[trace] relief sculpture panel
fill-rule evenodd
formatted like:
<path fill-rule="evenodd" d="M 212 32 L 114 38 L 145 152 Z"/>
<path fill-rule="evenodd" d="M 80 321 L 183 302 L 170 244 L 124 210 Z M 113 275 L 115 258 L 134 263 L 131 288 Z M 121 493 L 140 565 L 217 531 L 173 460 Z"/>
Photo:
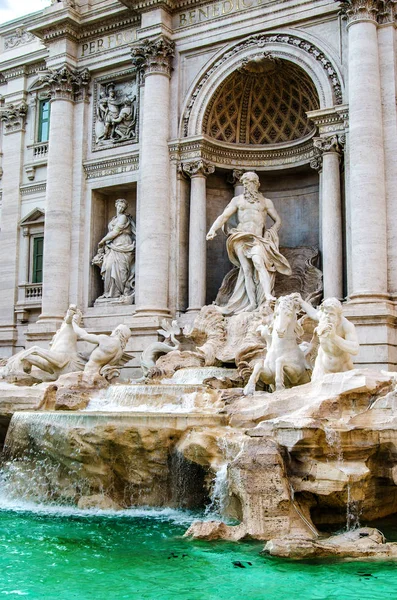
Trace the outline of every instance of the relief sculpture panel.
<path fill-rule="evenodd" d="M 135 77 L 134 79 L 125 81 L 96 81 L 95 86 L 94 127 L 93 138 L 93 149 L 98 150 L 104 147 L 109 147 L 137 142 L 138 138 L 138 91 Z"/>

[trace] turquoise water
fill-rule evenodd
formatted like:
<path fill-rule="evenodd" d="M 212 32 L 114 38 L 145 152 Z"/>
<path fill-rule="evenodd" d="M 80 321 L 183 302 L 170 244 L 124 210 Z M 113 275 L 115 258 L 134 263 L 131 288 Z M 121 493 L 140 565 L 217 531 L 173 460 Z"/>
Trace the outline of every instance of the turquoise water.
<path fill-rule="evenodd" d="M 384 600 L 397 598 L 397 563 L 297 563 L 272 559 L 258 555 L 263 543 L 192 542 L 181 537 L 194 516 L 180 511 L 140 509 L 125 511 L 120 515 L 83 513 L 78 511 L 58 511 L 53 507 L 50 511 L 0 510 L 0 597 L 23 597 L 36 600 L 120 600 L 125 599 L 144 600 L 219 600 L 223 599 L 310 600 Z"/>

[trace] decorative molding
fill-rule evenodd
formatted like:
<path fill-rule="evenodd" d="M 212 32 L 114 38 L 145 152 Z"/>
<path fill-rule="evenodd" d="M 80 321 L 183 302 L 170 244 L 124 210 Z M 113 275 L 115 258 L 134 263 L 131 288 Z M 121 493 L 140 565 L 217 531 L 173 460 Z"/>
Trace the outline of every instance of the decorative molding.
<path fill-rule="evenodd" d="M 175 55 L 175 43 L 165 36 L 162 35 L 154 39 L 146 39 L 139 43 L 133 46 L 131 54 L 133 67 L 138 72 L 143 72 L 145 76 L 152 74 L 162 74 L 171 77 L 172 61 Z"/>
<path fill-rule="evenodd" d="M 83 166 L 87 180 L 95 179 L 101 177 L 112 176 L 124 173 L 136 171 L 139 169 L 139 154 L 131 155 L 120 157 L 116 157 L 112 159 L 106 159 L 93 162 L 87 162 L 83 163 Z"/>
<path fill-rule="evenodd" d="M 36 37 L 32 33 L 27 31 L 22 27 L 20 28 L 16 28 L 15 32 L 11 35 L 4 38 L 4 51 L 10 50 L 17 47 L 30 43 L 35 40 L 38 41 Z"/>
<path fill-rule="evenodd" d="M 169 142 L 170 159 L 174 161 L 185 163 L 195 160 L 203 159 L 216 167 L 225 167 L 246 170 L 268 170 L 292 167 L 309 164 L 315 155 L 312 138 L 313 134 L 311 136 L 297 142 L 286 145 L 281 144 L 271 147 L 264 146 L 260 147 L 253 146 L 221 143 L 206 136 L 199 136 L 198 137 Z"/>
<path fill-rule="evenodd" d="M 382 24 L 394 22 L 397 15 L 397 0 L 334 0 L 340 3 L 340 14 L 348 20 L 348 24 L 360 21 L 369 21 Z"/>
<path fill-rule="evenodd" d="M 20 188 L 20 192 L 22 196 L 37 194 L 41 193 L 45 193 L 46 189 L 46 185 L 45 181 L 40 183 L 34 184 L 29 184 L 21 185 Z"/>
<path fill-rule="evenodd" d="M 206 177 L 211 174 L 215 173 L 215 167 L 207 161 L 202 159 L 198 159 L 200 160 L 196 160 L 188 162 L 183 162 L 182 165 L 183 171 L 191 178 L 198 176 L 202 176 Z"/>
<path fill-rule="evenodd" d="M 50 94 L 52 99 L 63 99 L 75 101 L 87 98 L 88 92 L 88 87 L 91 77 L 88 69 L 78 70 L 72 70 L 69 66 L 65 65 L 58 69 L 48 69 L 40 74 L 38 83 L 43 86 L 48 85 L 50 89 Z"/>
<path fill-rule="evenodd" d="M 343 105 L 341 106 L 333 107 L 330 109 L 321 109 L 317 111 L 312 111 L 307 113 L 308 118 L 315 124 L 319 131 L 320 135 L 336 133 L 343 133 L 348 130 L 349 124 L 349 109 L 348 105 Z"/>
<path fill-rule="evenodd" d="M 296 35 L 288 34 L 255 34 L 238 43 L 234 47 L 227 49 L 223 55 L 208 69 L 197 84 L 191 95 L 190 100 L 185 110 L 183 118 L 183 135 L 187 138 L 190 116 L 198 96 L 202 88 L 217 69 L 232 56 L 237 54 L 244 50 L 251 48 L 266 48 L 266 44 L 271 44 L 278 43 L 291 45 L 298 48 L 311 55 L 314 59 L 320 63 L 328 78 L 333 89 L 335 104 L 342 104 L 342 87 L 337 73 L 332 64 L 323 52 L 314 44 Z"/>
<path fill-rule="evenodd" d="M 5 134 L 21 131 L 25 128 L 27 111 L 28 111 L 28 106 L 26 102 L 22 101 L 19 105 L 9 104 L 0 109 L 0 116 L 1 120 L 4 124 Z"/>

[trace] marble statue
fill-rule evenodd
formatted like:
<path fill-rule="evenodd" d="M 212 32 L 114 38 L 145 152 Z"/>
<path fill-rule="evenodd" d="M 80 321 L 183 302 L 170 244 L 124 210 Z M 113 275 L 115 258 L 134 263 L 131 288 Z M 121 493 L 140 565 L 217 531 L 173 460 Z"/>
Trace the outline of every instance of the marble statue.
<path fill-rule="evenodd" d="M 101 274 L 104 281 L 104 294 L 97 299 L 97 301 L 118 302 L 129 304 L 133 303 L 135 291 L 135 224 L 131 216 L 126 211 L 129 203 L 124 199 L 118 199 L 115 204 L 117 214 L 109 222 L 107 235 L 98 243 L 98 252 L 91 263 L 101 268 Z"/>
<path fill-rule="evenodd" d="M 258 328 L 268 344 L 265 360 L 256 363 L 248 383 L 244 389 L 244 395 L 250 395 L 254 393 L 256 385 L 259 379 L 272 387 L 275 391 L 309 382 L 311 370 L 310 365 L 306 359 L 307 348 L 299 346 L 299 340 L 303 334 L 303 329 L 298 320 L 298 314 L 301 309 L 301 299 L 299 294 L 295 293 L 286 296 L 282 296 L 276 301 L 272 321 L 267 325 L 262 325 Z"/>
<path fill-rule="evenodd" d="M 275 276 L 277 271 L 286 275 L 291 275 L 291 269 L 287 260 L 279 251 L 279 239 L 278 234 L 281 224 L 281 220 L 271 200 L 264 197 L 259 191 L 260 184 L 258 175 L 253 172 L 246 172 L 241 178 L 241 182 L 244 187 L 244 193 L 233 198 L 224 211 L 214 222 L 207 235 L 207 240 L 213 240 L 218 230 L 225 225 L 232 215 L 237 214 L 238 223 L 236 227 L 230 230 L 227 241 L 227 250 L 230 261 L 239 268 L 239 272 L 233 293 L 228 302 L 222 309 L 223 314 L 235 314 L 246 311 L 253 311 L 268 299 L 272 298 L 275 282 Z M 268 214 L 274 222 L 273 226 L 266 231 L 266 221 Z"/>
<path fill-rule="evenodd" d="M 90 334 L 76 323 L 73 323 L 75 333 L 79 340 L 87 342 L 96 346 L 91 353 L 83 371 L 82 382 L 90 385 L 94 385 L 103 378 L 109 381 L 120 375 L 120 367 L 131 359 L 131 355 L 125 353 L 125 348 L 131 335 L 131 331 L 126 325 L 119 325 L 110 335 L 102 334 Z"/>
<path fill-rule="evenodd" d="M 181 333 L 181 329 L 176 320 L 172 321 L 171 324 L 165 319 L 161 322 L 162 329 L 157 330 L 159 334 L 165 338 L 163 342 L 158 341 L 151 344 L 143 351 L 140 361 L 143 375 L 140 379 L 133 381 L 136 383 L 143 381 L 152 373 L 156 370 L 156 362 L 160 356 L 163 356 L 180 349 L 181 342 L 175 337 Z"/>
<path fill-rule="evenodd" d="M 136 135 L 136 95 L 129 97 L 119 98 L 115 85 L 116 84 L 110 83 L 106 86 L 106 91 L 101 91 L 98 98 L 96 110 L 97 122 L 96 126 L 97 132 L 96 142 L 99 142 L 108 140 L 114 143 L 133 139 Z"/>
<path fill-rule="evenodd" d="M 47 381 L 55 381 L 63 374 L 83 370 L 86 362 L 78 352 L 77 347 L 78 336 L 74 328 L 81 319 L 81 314 L 75 305 L 70 305 L 60 329 L 56 333 L 51 341 L 49 349 L 45 349 L 38 346 L 34 346 L 20 352 L 9 359 L 6 364 L 0 368 L 0 377 L 10 382 L 27 381 L 23 374 L 31 376 L 31 383 Z"/>
<path fill-rule="evenodd" d="M 318 353 L 315 362 L 312 377 L 312 381 L 320 381 L 325 374 L 345 372 L 354 368 L 352 360 L 352 356 L 358 355 L 359 349 L 359 345 L 357 336 L 354 325 L 347 320 L 343 315 L 343 310 L 341 302 L 336 298 L 325 299 L 317 310 L 313 306 L 300 298 L 300 303 L 301 307 L 312 320 L 319 322 L 314 332 L 318 336 L 319 346 Z"/>

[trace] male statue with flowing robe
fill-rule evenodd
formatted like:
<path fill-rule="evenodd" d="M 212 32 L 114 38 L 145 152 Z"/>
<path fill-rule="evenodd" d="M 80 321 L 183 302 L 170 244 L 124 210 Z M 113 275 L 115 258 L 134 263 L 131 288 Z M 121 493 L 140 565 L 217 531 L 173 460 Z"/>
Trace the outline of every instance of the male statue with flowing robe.
<path fill-rule="evenodd" d="M 230 261 L 239 269 L 237 280 L 233 293 L 225 306 L 221 307 L 224 314 L 234 314 L 253 311 L 273 297 L 276 272 L 291 276 L 291 268 L 288 261 L 279 251 L 279 239 L 278 234 L 281 224 L 281 220 L 271 200 L 264 197 L 259 191 L 260 184 L 258 175 L 253 172 L 247 172 L 240 178 L 244 188 L 244 193 L 233 198 L 224 211 L 214 222 L 207 235 L 207 240 L 212 240 L 220 228 L 224 226 L 231 216 L 237 213 L 238 226 L 230 231 L 227 241 L 227 250 Z M 266 222 L 267 214 L 274 222 L 273 226 L 266 231 Z"/>

